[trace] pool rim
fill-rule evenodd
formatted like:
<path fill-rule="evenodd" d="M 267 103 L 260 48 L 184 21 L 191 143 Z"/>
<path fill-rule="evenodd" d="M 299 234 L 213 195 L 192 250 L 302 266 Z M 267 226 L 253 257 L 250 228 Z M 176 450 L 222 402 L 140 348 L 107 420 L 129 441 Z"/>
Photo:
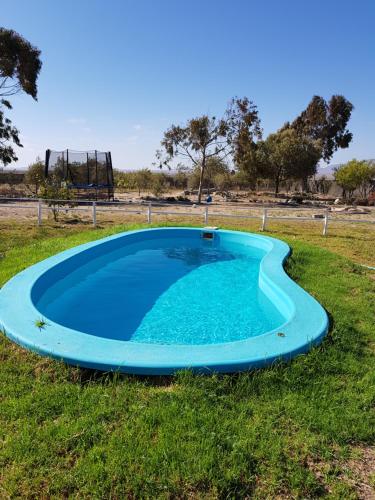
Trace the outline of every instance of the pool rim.
<path fill-rule="evenodd" d="M 45 328 L 37 328 L 34 321 L 43 318 L 31 299 L 32 288 L 40 276 L 58 264 L 81 252 L 115 239 L 152 232 L 197 231 L 202 232 L 206 228 L 178 227 L 139 229 L 120 233 L 71 248 L 30 266 L 10 279 L 0 291 L 0 325 L 8 338 L 32 351 L 64 361 L 70 364 L 105 371 L 116 371 L 148 375 L 170 374 L 182 369 L 208 372 L 212 371 L 233 372 L 266 366 L 277 360 L 287 361 L 296 355 L 304 353 L 320 342 L 329 329 L 328 315 L 320 304 L 286 274 L 283 265 L 290 253 L 290 247 L 284 242 L 275 238 L 254 233 L 221 229 L 215 230 L 218 234 L 232 234 L 261 246 L 266 252 L 260 263 L 259 284 L 264 291 L 274 296 L 274 300 L 282 300 L 292 308 L 292 317 L 283 326 L 257 336 L 232 342 L 213 344 L 154 344 L 107 339 L 65 327 L 47 319 Z M 306 322 L 306 310 L 309 314 Z"/>

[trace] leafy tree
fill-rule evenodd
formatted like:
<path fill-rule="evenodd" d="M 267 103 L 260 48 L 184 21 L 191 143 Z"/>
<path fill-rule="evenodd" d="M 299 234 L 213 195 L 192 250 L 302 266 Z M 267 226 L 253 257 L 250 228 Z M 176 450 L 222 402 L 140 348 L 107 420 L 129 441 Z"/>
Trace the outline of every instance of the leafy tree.
<path fill-rule="evenodd" d="M 40 51 L 21 36 L 13 30 L 8 30 L 4 28 L 0 28 L 0 160 L 4 166 L 18 159 L 12 146 L 12 142 L 19 147 L 22 147 L 19 137 L 19 130 L 13 126 L 11 120 L 5 117 L 5 111 L 13 108 L 7 98 L 8 97 L 22 91 L 30 95 L 36 100 L 37 96 L 37 80 L 42 64 L 40 60 Z"/>
<path fill-rule="evenodd" d="M 270 176 L 270 164 L 266 159 L 268 156 L 267 147 L 267 143 L 263 140 L 256 143 L 252 141 L 247 144 L 247 147 L 244 143 L 241 148 L 241 152 L 236 155 L 236 165 L 238 169 L 238 174 L 241 184 L 247 186 L 251 189 L 255 189 L 256 186 L 259 179 L 264 179 Z"/>
<path fill-rule="evenodd" d="M 247 155 L 252 155 L 256 148 L 256 140 L 262 140 L 262 131 L 256 105 L 246 97 L 242 98 L 233 98 L 226 113 L 229 132 L 228 137 L 230 143 L 233 149 L 233 158 L 235 165 L 243 162 Z"/>
<path fill-rule="evenodd" d="M 198 203 L 200 204 L 208 160 L 213 157 L 225 158 L 236 151 L 245 140 L 253 137 L 260 129 L 257 109 L 252 102 L 245 98 L 233 98 L 223 118 L 219 119 L 214 116 L 205 115 L 191 119 L 183 126 L 173 125 L 164 133 L 164 137 L 161 143 L 163 150 L 156 152 L 160 167 L 165 166 L 171 168 L 170 163 L 175 158 L 180 158 L 191 163 L 191 167 L 199 169 Z"/>
<path fill-rule="evenodd" d="M 262 132 L 256 106 L 246 98 L 243 99 L 236 99 L 232 100 L 229 116 L 229 120 L 232 132 L 231 136 L 233 148 L 233 157 L 234 163 L 239 170 L 241 183 L 255 189 L 258 178 L 264 175 L 261 164 L 259 161 L 257 139 L 261 144 Z"/>
<path fill-rule="evenodd" d="M 291 170 L 291 178 L 301 181 L 303 191 L 308 191 L 308 178 L 314 176 L 317 171 L 317 167 L 322 155 L 322 151 L 321 142 L 305 136 L 299 137 L 293 133 L 290 138 L 291 148 L 291 156 L 295 158 L 289 160 L 295 163 Z"/>
<path fill-rule="evenodd" d="M 115 168 L 113 172 L 114 176 L 114 185 L 118 188 L 122 189 L 129 190 L 129 191 L 137 189 L 136 178 L 136 173 L 135 171 L 127 172 L 121 171 L 116 169 Z"/>
<path fill-rule="evenodd" d="M 14 151 L 12 146 L 8 142 L 13 141 L 17 146 L 22 147 L 22 145 L 19 139 L 19 133 L 18 129 L 12 126 L 11 120 L 5 117 L 4 112 L 4 108 L 13 109 L 9 101 L 1 98 L 0 103 L 0 162 L 5 166 L 13 161 L 17 161 L 18 159 Z"/>
<path fill-rule="evenodd" d="M 228 192 L 229 190 L 232 186 L 233 185 L 231 173 L 230 172 L 226 172 L 224 173 L 218 173 L 214 175 L 213 181 L 216 188 L 217 189 L 222 192 Z"/>
<path fill-rule="evenodd" d="M 231 184 L 235 187 L 239 189 L 251 189 L 253 184 L 252 179 L 249 179 L 249 177 L 245 171 L 240 169 L 240 170 L 235 171 L 235 172 L 231 177 Z"/>
<path fill-rule="evenodd" d="M 188 186 L 189 178 L 190 173 L 191 175 L 191 169 L 188 168 L 183 165 L 178 165 L 175 173 L 173 176 L 174 181 L 174 185 L 176 188 L 183 189 L 185 190 Z"/>
<path fill-rule="evenodd" d="M 332 184 L 332 180 L 328 179 L 325 175 L 322 175 L 321 177 L 315 180 L 316 190 L 317 188 L 318 193 L 324 194 L 328 194 L 330 188 Z"/>
<path fill-rule="evenodd" d="M 153 173 L 152 176 L 151 190 L 153 194 L 157 197 L 161 196 L 164 193 L 168 190 L 168 183 L 166 177 L 163 173 Z"/>
<path fill-rule="evenodd" d="M 280 182 L 293 179 L 301 179 L 304 191 L 308 186 L 307 178 L 315 173 L 318 161 L 322 158 L 327 162 L 337 149 L 348 147 L 353 135 L 346 129 L 354 106 L 345 97 L 335 94 L 327 103 L 322 97 L 314 96 L 307 107 L 291 124 L 287 122 L 279 131 L 271 135 L 264 141 L 254 142 L 261 137 L 261 128 L 251 137 L 247 137 L 245 133 L 239 134 L 235 150 L 235 163 L 243 177 L 247 179 L 250 185 L 254 188 L 258 180 L 271 176 L 275 183 L 275 189 L 278 193 Z M 320 155 L 317 159 L 318 152 Z"/>
<path fill-rule="evenodd" d="M 61 207 L 68 205 L 72 208 L 75 204 L 72 199 L 72 195 L 70 191 L 63 182 L 61 184 L 61 179 L 59 175 L 54 172 L 48 176 L 40 190 L 40 194 L 41 198 L 47 200 L 47 205 L 51 207 L 54 220 L 57 221 L 59 213 Z"/>
<path fill-rule="evenodd" d="M 217 182 L 220 177 L 222 183 L 224 178 L 230 178 L 231 170 L 227 162 L 223 158 L 212 156 L 207 162 L 207 167 L 206 165 L 207 173 L 207 187 L 209 188 L 213 186 L 217 186 Z"/>
<path fill-rule="evenodd" d="M 230 175 L 230 169 L 226 161 L 219 156 L 213 156 L 207 159 L 205 173 L 205 182 L 204 184 L 208 190 L 213 187 L 217 185 L 215 183 L 215 179 L 219 174 L 226 175 Z M 190 180 L 190 184 L 193 189 L 199 188 L 200 179 L 201 171 L 201 166 L 197 165 L 191 172 Z"/>
<path fill-rule="evenodd" d="M 142 169 L 135 172 L 134 179 L 135 184 L 138 190 L 139 196 L 140 196 L 142 190 L 146 190 L 151 188 L 153 179 L 153 175 L 151 171 L 149 169 L 145 168 L 146 169 Z"/>
<path fill-rule="evenodd" d="M 335 170 L 335 179 L 338 185 L 340 185 L 343 189 L 343 193 L 344 197 L 352 197 L 355 190 L 358 189 L 363 198 L 367 198 L 368 191 L 375 176 L 375 167 L 370 163 L 363 160 L 361 161 L 353 159 Z"/>
<path fill-rule="evenodd" d="M 271 178 L 274 182 L 276 195 L 279 191 L 280 183 L 288 179 L 299 179 L 305 182 L 308 177 L 316 173 L 317 165 L 321 155 L 321 150 L 318 142 L 305 137 L 300 137 L 294 129 L 282 129 L 276 133 L 269 135 L 266 140 L 258 144 L 256 153 L 258 168 L 262 170 L 264 176 Z"/>
<path fill-rule="evenodd" d="M 25 175 L 25 184 L 34 186 L 34 194 L 37 195 L 40 187 L 44 182 L 45 178 L 44 173 L 44 163 L 38 157 L 35 162 L 29 166 Z"/>
<path fill-rule="evenodd" d="M 315 141 L 319 140 L 321 144 L 322 158 L 326 161 L 330 160 L 335 151 L 340 148 L 347 148 L 352 140 L 352 133 L 346 128 L 354 108 L 352 103 L 347 100 L 343 95 L 333 95 L 327 103 L 321 96 L 314 96 L 306 108 L 291 124 L 287 123 L 284 127 L 294 129 L 301 136 L 305 136 Z"/>

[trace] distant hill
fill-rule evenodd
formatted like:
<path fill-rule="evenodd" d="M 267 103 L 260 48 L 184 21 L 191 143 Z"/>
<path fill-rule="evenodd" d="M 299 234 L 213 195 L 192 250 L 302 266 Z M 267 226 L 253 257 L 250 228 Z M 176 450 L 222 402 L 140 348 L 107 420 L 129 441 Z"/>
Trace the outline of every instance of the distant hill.
<path fill-rule="evenodd" d="M 342 164 L 329 164 L 331 165 L 326 165 L 318 166 L 316 177 L 326 176 L 328 178 L 333 178 L 334 176 L 334 170 L 340 166 Z"/>
<path fill-rule="evenodd" d="M 334 174 L 334 170 L 342 165 L 342 162 L 341 164 L 337 163 L 337 164 L 324 165 L 318 166 L 316 177 L 326 176 L 328 178 L 332 178 L 333 180 Z M 370 159 L 372 160 L 366 160 L 371 162 L 375 162 L 375 159 Z"/>
<path fill-rule="evenodd" d="M 23 168 L 19 168 L 1 167 L 0 169 L 0 173 L 5 174 L 9 174 L 24 175 L 27 170 L 28 169 Z"/>

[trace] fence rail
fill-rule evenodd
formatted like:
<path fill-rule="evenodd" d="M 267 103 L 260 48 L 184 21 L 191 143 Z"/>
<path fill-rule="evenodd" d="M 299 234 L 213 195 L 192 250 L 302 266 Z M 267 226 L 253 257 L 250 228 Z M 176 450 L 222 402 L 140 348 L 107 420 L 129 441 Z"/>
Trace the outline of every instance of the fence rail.
<path fill-rule="evenodd" d="M 205 205 L 199 206 L 193 205 L 156 202 L 107 202 L 84 200 L 67 200 L 16 198 L 0 198 L 0 208 L 32 209 L 36 207 L 37 225 L 41 226 L 43 222 L 43 213 L 47 211 L 80 211 L 91 212 L 92 225 L 96 228 L 98 212 L 120 212 L 144 215 L 148 224 L 152 222 L 153 215 L 168 215 L 200 217 L 207 226 L 212 218 L 258 219 L 261 224 L 260 229 L 264 231 L 270 221 L 285 220 L 319 222 L 323 223 L 322 233 L 325 237 L 328 233 L 328 226 L 332 223 L 360 223 L 375 224 L 375 219 L 357 219 L 338 217 L 330 217 L 327 207 L 304 207 L 270 206 L 237 207 L 232 205 L 228 208 L 241 211 L 241 214 L 236 214 L 214 210 L 214 205 Z M 316 213 L 309 216 L 270 215 L 270 212 L 280 211 L 286 209 L 304 212 L 308 211 Z M 177 211 L 172 208 L 192 207 L 192 211 Z M 173 210 L 161 210 L 161 206 L 171 208 Z M 25 202 L 32 203 L 25 206 Z"/>

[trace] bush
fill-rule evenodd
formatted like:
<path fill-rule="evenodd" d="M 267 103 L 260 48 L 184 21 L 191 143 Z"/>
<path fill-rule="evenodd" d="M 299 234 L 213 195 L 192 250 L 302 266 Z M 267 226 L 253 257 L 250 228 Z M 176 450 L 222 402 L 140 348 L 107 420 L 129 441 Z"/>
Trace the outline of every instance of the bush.
<path fill-rule="evenodd" d="M 359 205 L 364 206 L 368 206 L 369 204 L 369 200 L 366 198 L 359 198 L 356 200 L 356 204 Z"/>
<path fill-rule="evenodd" d="M 45 178 L 44 173 L 44 163 L 38 157 L 36 162 L 30 165 L 29 166 L 24 179 L 25 183 L 28 187 L 33 186 L 33 194 L 38 195 L 39 190 L 44 183 Z"/>
<path fill-rule="evenodd" d="M 72 195 L 68 188 L 63 184 L 53 175 L 51 175 L 45 181 L 40 191 L 40 197 L 46 200 L 49 207 L 51 207 L 54 220 L 57 221 L 60 208 L 66 205 L 72 207 L 76 205 L 72 199 Z"/>
<path fill-rule="evenodd" d="M 151 190 L 153 194 L 157 197 L 161 196 L 164 193 L 168 190 L 168 184 L 165 178 L 165 175 L 161 173 L 155 173 L 157 174 L 153 174 Z"/>

